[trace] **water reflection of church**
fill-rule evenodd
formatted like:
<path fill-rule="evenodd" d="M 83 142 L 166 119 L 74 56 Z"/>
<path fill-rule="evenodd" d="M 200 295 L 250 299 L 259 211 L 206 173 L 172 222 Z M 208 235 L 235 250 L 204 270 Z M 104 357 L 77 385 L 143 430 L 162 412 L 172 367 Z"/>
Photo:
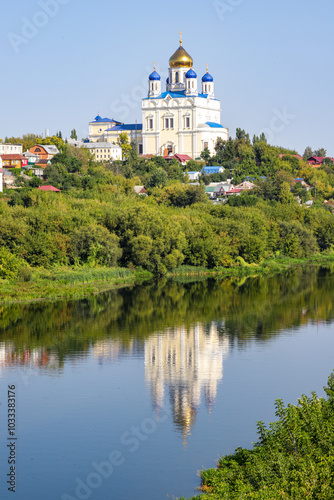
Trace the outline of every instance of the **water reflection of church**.
<path fill-rule="evenodd" d="M 171 403 L 174 421 L 177 427 L 183 433 L 184 439 L 190 432 L 191 428 L 195 421 L 197 412 L 200 406 L 202 393 L 206 404 L 210 410 L 216 399 L 218 382 L 223 379 L 223 357 L 228 354 L 229 342 L 227 337 L 219 335 L 216 324 L 212 323 L 208 329 L 203 324 L 197 324 L 189 329 L 181 328 L 170 329 L 162 333 L 150 337 L 145 343 L 145 377 L 151 388 L 154 407 L 159 411 L 164 405 L 165 394 L 168 390 Z"/>

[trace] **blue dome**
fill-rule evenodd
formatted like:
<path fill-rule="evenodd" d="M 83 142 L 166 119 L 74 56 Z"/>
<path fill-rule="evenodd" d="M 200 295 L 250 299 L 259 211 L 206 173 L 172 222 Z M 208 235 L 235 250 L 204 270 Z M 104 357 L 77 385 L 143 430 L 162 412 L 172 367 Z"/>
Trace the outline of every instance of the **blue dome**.
<path fill-rule="evenodd" d="M 202 81 L 203 82 L 213 82 L 213 78 L 208 72 L 203 76 Z"/>
<path fill-rule="evenodd" d="M 197 75 L 193 69 L 191 69 L 186 73 L 185 77 L 186 75 L 186 78 L 197 78 Z"/>
<path fill-rule="evenodd" d="M 154 71 L 150 74 L 149 79 L 151 81 L 160 81 L 161 79 L 160 75 L 155 71 Z"/>
<path fill-rule="evenodd" d="M 166 84 L 169 84 L 169 76 L 166 80 Z"/>
<path fill-rule="evenodd" d="M 95 118 L 95 121 L 98 121 L 102 119 L 101 116 L 97 115 Z"/>

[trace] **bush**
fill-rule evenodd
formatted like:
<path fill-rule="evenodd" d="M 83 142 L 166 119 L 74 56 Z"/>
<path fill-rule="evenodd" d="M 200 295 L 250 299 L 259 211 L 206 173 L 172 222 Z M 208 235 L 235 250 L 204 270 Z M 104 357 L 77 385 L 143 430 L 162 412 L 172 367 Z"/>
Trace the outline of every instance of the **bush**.
<path fill-rule="evenodd" d="M 3 247 L 4 248 L 0 248 L 0 278 L 5 279 L 11 279 L 17 277 L 21 268 L 27 264 L 24 261 L 24 260 L 14 255 L 7 249 Z"/>

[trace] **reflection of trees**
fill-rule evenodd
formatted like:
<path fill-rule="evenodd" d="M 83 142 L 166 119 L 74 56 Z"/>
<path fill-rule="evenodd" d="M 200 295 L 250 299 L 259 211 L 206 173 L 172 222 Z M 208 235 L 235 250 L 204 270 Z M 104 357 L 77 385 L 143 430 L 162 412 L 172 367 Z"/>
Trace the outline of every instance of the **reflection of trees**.
<path fill-rule="evenodd" d="M 234 279 L 201 281 L 189 283 L 160 281 L 107 292 L 78 301 L 40 302 L 26 305 L 16 304 L 0 308 L 0 342 L 10 342 L 18 352 L 39 347 L 55 352 L 61 366 L 66 358 L 89 353 L 91 345 L 104 339 L 117 339 L 125 351 L 135 341 L 135 349 L 143 350 L 143 341 L 155 332 L 177 327 L 189 328 L 195 323 L 206 323 L 225 320 L 219 331 L 229 336 L 231 344 L 243 345 L 253 338 L 265 342 L 285 328 L 296 326 L 312 321 L 331 321 L 334 315 L 333 306 L 334 272 L 312 267 L 305 270 L 298 269 L 270 278 L 251 278 L 240 281 Z"/>

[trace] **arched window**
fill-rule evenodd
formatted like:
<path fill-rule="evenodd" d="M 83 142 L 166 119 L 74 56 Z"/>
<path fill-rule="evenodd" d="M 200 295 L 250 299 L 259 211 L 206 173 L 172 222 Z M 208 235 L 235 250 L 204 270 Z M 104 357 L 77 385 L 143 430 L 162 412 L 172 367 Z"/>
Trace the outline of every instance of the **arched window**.
<path fill-rule="evenodd" d="M 175 75 L 175 83 L 179 83 L 179 72 L 176 72 Z"/>

